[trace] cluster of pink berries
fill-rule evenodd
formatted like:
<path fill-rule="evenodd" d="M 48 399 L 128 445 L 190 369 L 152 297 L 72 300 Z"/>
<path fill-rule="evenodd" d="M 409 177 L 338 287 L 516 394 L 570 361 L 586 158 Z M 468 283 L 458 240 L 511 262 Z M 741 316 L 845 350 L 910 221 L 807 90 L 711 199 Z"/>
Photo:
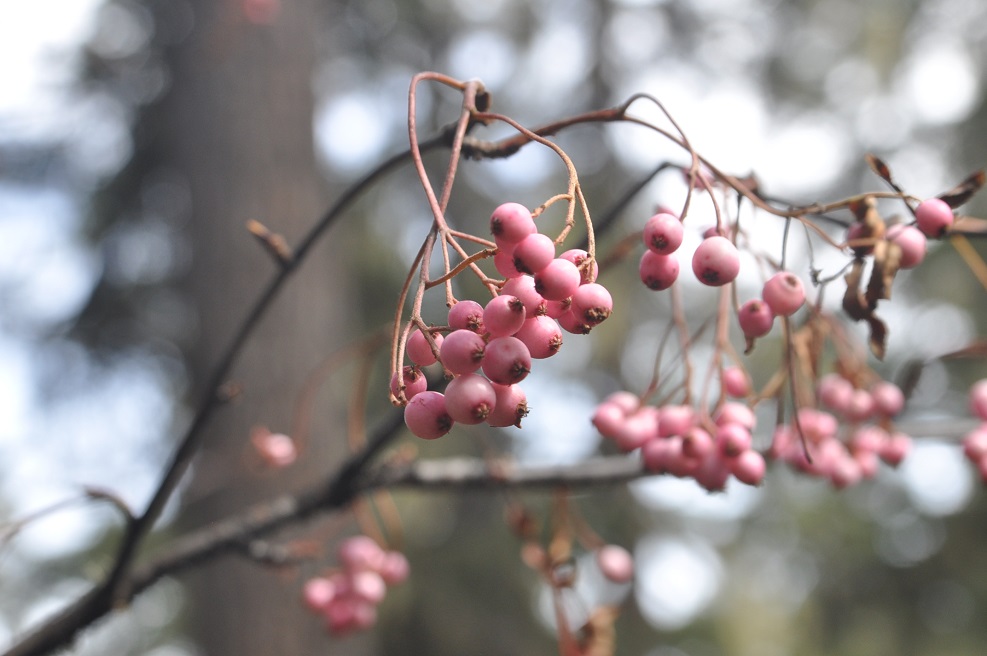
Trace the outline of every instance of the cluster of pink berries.
<path fill-rule="evenodd" d="M 303 600 L 307 607 L 324 618 L 327 628 L 331 633 L 340 634 L 372 628 L 377 618 L 377 607 L 384 598 L 388 587 L 402 582 L 409 576 L 409 563 L 401 552 L 383 550 L 373 539 L 362 535 L 349 538 L 340 545 L 338 552 L 340 569 L 330 574 L 309 579 L 303 588 Z"/>
<path fill-rule="evenodd" d="M 916 222 L 912 225 L 899 223 L 888 228 L 884 238 L 889 242 L 896 244 L 902 250 L 899 265 L 903 270 L 916 267 L 923 261 L 926 255 L 928 239 L 939 239 L 946 235 L 953 224 L 954 216 L 951 207 L 944 201 L 938 198 L 931 198 L 923 201 L 915 208 Z M 867 238 L 867 229 L 864 223 L 856 222 L 849 227 L 847 233 L 848 241 Z M 873 251 L 872 245 L 854 248 L 858 256 L 867 255 Z"/>
<path fill-rule="evenodd" d="M 833 412 L 828 412 L 815 408 L 805 407 L 798 409 L 798 422 L 777 426 L 769 455 L 774 458 L 783 460 L 804 473 L 829 480 L 834 487 L 841 489 L 875 477 L 881 460 L 891 466 L 898 466 L 911 449 L 911 437 L 894 430 L 890 420 L 904 408 L 903 392 L 893 383 L 881 381 L 866 390 L 855 387 L 851 381 L 836 373 L 822 376 L 817 385 L 817 395 L 820 402 Z M 840 437 L 840 425 L 846 426 L 844 439 Z"/>
<path fill-rule="evenodd" d="M 614 441 L 622 451 L 629 452 L 639 449 L 646 469 L 652 472 L 693 478 L 706 489 L 712 491 L 723 490 L 730 475 L 749 485 L 761 484 L 767 465 L 762 455 L 752 448 L 752 432 L 755 426 L 755 415 L 747 405 L 733 401 L 724 402 L 712 417 L 704 417 L 689 405 L 668 405 L 661 407 L 642 404 L 637 396 L 629 392 L 622 391 L 611 394 L 596 409 L 591 421 L 603 436 Z"/>
<path fill-rule="evenodd" d="M 983 482 L 987 485 L 987 379 L 982 379 L 972 386 L 969 397 L 970 410 L 981 422 L 978 427 L 967 433 L 963 439 L 963 445 L 964 453 L 968 459 L 976 465 Z"/>
<path fill-rule="evenodd" d="M 538 232 L 530 211 L 518 203 L 506 203 L 497 207 L 491 218 L 491 231 L 499 248 L 493 263 L 506 280 L 499 293 L 484 306 L 473 300 L 460 300 L 449 310 L 448 325 L 425 334 L 417 329 L 408 338 L 406 353 L 415 366 L 404 367 L 402 384 L 392 376 L 391 392 L 397 399 L 402 391 L 407 402 L 404 421 L 415 436 L 432 440 L 446 434 L 456 422 L 463 424 L 485 423 L 497 427 L 518 426 L 527 413 L 526 396 L 518 384 L 530 373 L 533 359 L 549 358 L 561 349 L 563 331 L 584 335 L 610 316 L 614 302 L 606 288 L 595 282 L 599 268 L 585 250 L 573 249 L 555 257 L 556 247 L 552 239 Z M 427 383 L 419 368 L 437 362 L 453 377 L 443 392 L 427 390 Z"/>
<path fill-rule="evenodd" d="M 771 329 L 777 316 L 791 316 L 805 303 L 806 295 L 804 285 L 799 277 L 787 271 L 779 271 L 767 280 L 763 286 L 761 298 L 751 299 L 742 304 L 738 311 L 738 321 L 745 336 L 749 341 L 767 334 Z"/>
<path fill-rule="evenodd" d="M 667 290 L 678 278 L 680 266 L 677 258 L 673 255 L 682 244 L 684 234 L 682 222 L 668 211 L 660 211 L 647 221 L 641 235 L 647 248 L 639 263 L 639 274 L 642 281 L 647 287 L 655 291 Z M 739 252 L 731 241 L 717 232 L 714 227 L 705 234 L 704 239 L 694 253 L 692 261 L 693 272 L 699 281 L 710 286 L 722 286 L 734 280 L 738 276 L 740 265 Z"/>

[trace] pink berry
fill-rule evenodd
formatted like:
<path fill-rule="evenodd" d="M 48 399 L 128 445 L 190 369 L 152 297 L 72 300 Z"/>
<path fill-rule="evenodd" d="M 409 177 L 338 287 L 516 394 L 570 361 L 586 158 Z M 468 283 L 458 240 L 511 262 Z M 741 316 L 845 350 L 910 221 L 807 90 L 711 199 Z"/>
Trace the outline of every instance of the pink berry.
<path fill-rule="evenodd" d="M 919 230 L 911 226 L 901 224 L 897 224 L 888 229 L 886 236 L 887 240 L 897 245 L 901 250 L 900 268 L 907 269 L 916 267 L 923 261 L 926 254 L 926 236 Z"/>
<path fill-rule="evenodd" d="M 876 407 L 874 400 L 868 391 L 860 389 L 855 389 L 851 395 L 848 406 L 844 414 L 849 421 L 860 422 L 870 419 L 873 415 Z"/>
<path fill-rule="evenodd" d="M 727 457 L 735 457 L 752 447 L 752 436 L 750 430 L 745 427 L 735 423 L 728 423 L 718 426 L 716 433 L 716 442 L 720 452 Z"/>
<path fill-rule="evenodd" d="M 752 391 L 751 382 L 746 373 L 740 367 L 727 367 L 722 370 L 721 375 L 721 381 L 725 393 L 729 396 L 737 398 L 741 398 L 749 396 Z"/>
<path fill-rule="evenodd" d="M 572 306 L 572 296 L 558 301 L 546 301 L 546 310 L 545 315 L 553 319 L 557 319 L 571 310 Z"/>
<path fill-rule="evenodd" d="M 306 582 L 303 589 L 303 600 L 305 605 L 311 610 L 317 612 L 323 611 L 333 599 L 336 594 L 336 588 L 333 582 L 329 578 L 323 577 L 315 577 Z"/>
<path fill-rule="evenodd" d="M 789 316 L 793 314 L 804 304 L 806 296 L 804 287 L 800 278 L 789 272 L 777 272 L 763 285 L 762 296 L 764 301 L 776 316 Z"/>
<path fill-rule="evenodd" d="M 773 325 L 774 315 L 769 306 L 763 301 L 759 299 L 750 299 L 739 308 L 738 317 L 741 329 L 746 337 L 750 339 L 761 337 L 769 333 Z"/>
<path fill-rule="evenodd" d="M 474 372 L 479 368 L 484 355 L 486 344 L 481 336 L 467 329 L 458 329 L 448 334 L 443 341 L 440 350 L 441 363 L 453 374 L 460 375 Z"/>
<path fill-rule="evenodd" d="M 464 329 L 482 335 L 485 331 L 483 324 L 483 307 L 478 302 L 471 300 L 463 300 L 458 302 L 450 308 L 448 319 L 450 328 L 454 330 Z"/>
<path fill-rule="evenodd" d="M 570 311 L 560 316 L 557 320 L 560 327 L 567 332 L 573 334 L 584 335 L 589 334 L 592 330 L 593 326 L 585 321 L 580 317 Z"/>
<path fill-rule="evenodd" d="M 420 330 L 416 330 L 408 337 L 406 348 L 409 359 L 415 364 L 419 366 L 427 366 L 435 363 L 437 359 L 431 348 L 425 335 Z M 437 348 L 441 348 L 443 337 L 442 333 L 432 333 L 432 338 L 435 343 Z"/>
<path fill-rule="evenodd" d="M 493 412 L 487 417 L 486 421 L 490 426 L 499 427 L 514 426 L 520 428 L 522 419 L 527 415 L 528 411 L 526 400 L 526 395 L 519 385 L 507 385 L 493 384 L 496 395 L 496 404 Z"/>
<path fill-rule="evenodd" d="M 747 485 L 756 486 L 761 484 L 766 472 L 766 463 L 763 456 L 759 452 L 749 449 L 744 451 L 730 461 L 730 465 L 731 473 L 739 480 Z"/>
<path fill-rule="evenodd" d="M 667 213 L 657 213 L 646 222 L 642 235 L 645 244 L 649 250 L 661 255 L 668 255 L 678 249 L 683 240 L 684 233 L 681 221 L 676 217 Z"/>
<path fill-rule="evenodd" d="M 668 405 L 661 408 L 660 419 L 658 429 L 658 433 L 659 437 L 683 436 L 695 425 L 695 412 L 691 406 L 685 405 Z"/>
<path fill-rule="evenodd" d="M 726 462 L 715 455 L 711 455 L 702 461 L 692 474 L 696 480 L 702 487 L 711 492 L 718 492 L 724 490 L 727 482 L 731 473 Z"/>
<path fill-rule="evenodd" d="M 399 383 L 397 373 L 393 374 L 390 383 L 390 392 L 395 398 L 399 398 L 402 383 L 404 388 L 404 399 L 409 400 L 419 393 L 427 390 L 427 379 L 417 367 L 405 366 L 402 370 L 402 382 Z"/>
<path fill-rule="evenodd" d="M 580 270 L 581 274 L 581 284 L 588 284 L 596 281 L 599 271 L 598 263 L 594 259 L 589 266 L 584 267 L 584 262 L 589 259 L 589 255 L 585 250 L 579 249 L 571 249 L 562 253 L 559 258 L 573 262 Z"/>
<path fill-rule="evenodd" d="M 385 553 L 375 540 L 365 535 L 357 535 L 348 538 L 341 542 L 337 550 L 337 558 L 340 564 L 348 570 L 377 570 L 383 562 Z"/>
<path fill-rule="evenodd" d="M 562 332 L 558 323 L 549 317 L 543 315 L 528 318 L 514 336 L 519 339 L 527 346 L 531 357 L 537 359 L 542 359 L 550 357 L 559 351 L 563 342 Z"/>
<path fill-rule="evenodd" d="M 839 423 L 834 415 L 809 407 L 804 407 L 798 409 L 798 426 L 795 428 L 800 428 L 808 440 L 815 442 L 821 442 L 836 435 L 839 428 Z"/>
<path fill-rule="evenodd" d="M 616 583 L 627 583 L 633 578 L 634 570 L 633 558 L 627 550 L 617 545 L 609 544 L 599 549 L 596 553 L 596 562 L 602 574 L 609 580 Z"/>
<path fill-rule="evenodd" d="M 709 432 L 702 428 L 694 426 L 682 435 L 682 452 L 685 457 L 691 458 L 697 460 L 703 460 L 715 450 L 715 443 L 714 439 Z"/>
<path fill-rule="evenodd" d="M 524 274 L 516 269 L 514 263 L 514 259 L 513 248 L 506 248 L 507 244 L 499 247 L 493 259 L 494 265 L 498 272 L 507 279 L 518 277 Z"/>
<path fill-rule="evenodd" d="M 566 259 L 554 258 L 543 269 L 535 274 L 535 290 L 548 301 L 564 299 L 573 295 L 580 285 L 581 281 L 581 274 L 576 265 Z"/>
<path fill-rule="evenodd" d="M 516 269 L 522 273 L 534 274 L 542 270 L 555 258 L 556 248 L 552 239 L 544 234 L 535 232 L 529 235 L 517 244 L 513 251 L 514 258 L 513 262 Z"/>
<path fill-rule="evenodd" d="M 455 378 L 448 383 L 445 392 L 445 408 L 454 421 L 469 425 L 481 424 L 493 411 L 496 404 L 496 393 L 490 381 L 477 374 L 465 374 Z"/>
<path fill-rule="evenodd" d="M 491 232 L 498 244 L 516 244 L 530 234 L 536 232 L 537 228 L 529 210 L 525 207 L 517 203 L 509 202 L 501 205 L 496 208 L 491 216 L 490 225 Z"/>
<path fill-rule="evenodd" d="M 893 417 L 900 413 L 904 408 L 905 400 L 903 392 L 898 386 L 893 383 L 885 381 L 880 381 L 871 388 L 870 393 L 873 400 L 876 412 L 882 416 L 887 417 Z"/>
<path fill-rule="evenodd" d="M 511 335 L 517 332 L 524 323 L 526 316 L 526 312 L 523 302 L 516 297 L 502 294 L 490 300 L 484 308 L 482 322 L 488 333 L 495 337 Z"/>
<path fill-rule="evenodd" d="M 455 422 L 446 410 L 444 394 L 436 391 L 426 391 L 416 395 L 405 407 L 404 414 L 405 423 L 414 435 L 423 439 L 436 439 L 448 433 Z"/>
<path fill-rule="evenodd" d="M 378 572 L 374 570 L 358 570 L 351 573 L 351 577 L 350 592 L 351 596 L 370 604 L 379 604 L 385 598 L 387 586 L 385 582 Z M 385 555 L 382 553 L 382 562 Z"/>
<path fill-rule="evenodd" d="M 410 566 L 406 557 L 400 551 L 387 551 L 379 569 L 379 573 L 381 577 L 388 586 L 396 585 L 402 583 L 408 578 L 410 571 Z"/>
<path fill-rule="evenodd" d="M 572 297 L 572 312 L 587 323 L 591 325 L 599 324 L 610 316 L 613 306 L 613 301 L 611 295 L 607 289 L 598 283 L 588 283 L 578 287 Z"/>
<path fill-rule="evenodd" d="M 745 428 L 749 431 L 753 431 L 756 424 L 756 417 L 753 410 L 746 404 L 735 402 L 726 402 L 717 411 L 714 417 L 714 422 L 718 427 L 727 424 L 737 424 Z"/>
<path fill-rule="evenodd" d="M 274 468 L 281 468 L 292 464 L 297 459 L 298 450 L 294 441 L 290 436 L 280 433 L 273 433 L 264 428 L 253 431 L 251 440 L 255 449 L 267 466 Z"/>
<path fill-rule="evenodd" d="M 944 201 L 938 198 L 930 198 L 920 202 L 915 211 L 918 229 L 929 238 L 941 238 L 950 228 L 954 219 L 951 207 Z"/>
<path fill-rule="evenodd" d="M 591 421 L 600 434 L 607 438 L 614 439 L 624 425 L 627 415 L 625 411 L 615 403 L 605 401 L 597 406 L 592 417 Z"/>
<path fill-rule="evenodd" d="M 493 338 L 487 345 L 481 366 L 484 374 L 493 382 L 504 385 L 510 385 L 520 382 L 527 376 L 531 369 L 531 355 L 526 345 L 518 338 L 511 336 Z"/>
<path fill-rule="evenodd" d="M 965 456 L 970 460 L 974 462 L 978 462 L 987 458 L 987 425 L 983 425 L 971 431 L 964 436 L 962 443 Z"/>
<path fill-rule="evenodd" d="M 529 318 L 546 313 L 546 300 L 536 291 L 534 278 L 528 275 L 524 275 L 519 277 L 509 279 L 504 285 L 501 290 L 501 295 L 508 295 L 516 297 L 521 300 L 525 307 L 527 317 Z"/>
<path fill-rule="evenodd" d="M 667 439 L 651 439 L 641 446 L 641 456 L 645 469 L 651 472 L 662 473 L 669 471 L 669 465 L 677 458 L 681 457 L 681 441 L 676 438 Z"/>
<path fill-rule="evenodd" d="M 694 273 L 701 283 L 711 286 L 722 286 L 732 281 L 737 277 L 740 267 L 740 261 L 738 249 L 726 238 L 721 236 L 713 236 L 702 241 L 693 256 L 692 265 Z"/>
<path fill-rule="evenodd" d="M 831 409 L 841 414 L 845 414 L 849 406 L 854 390 L 852 383 L 842 376 L 836 373 L 830 373 L 822 377 L 817 384 L 817 393 L 820 401 Z"/>
<path fill-rule="evenodd" d="M 881 446 L 878 453 L 881 459 L 890 466 L 896 467 L 901 463 L 911 450 L 911 438 L 903 433 L 897 432 L 890 435 Z"/>
<path fill-rule="evenodd" d="M 971 388 L 969 396 L 969 404 L 971 412 L 981 420 L 987 421 L 987 379 L 981 379 L 974 384 Z"/>
<path fill-rule="evenodd" d="M 642 406 L 638 411 L 625 417 L 624 421 L 620 424 L 612 438 L 620 449 L 625 452 L 631 452 L 641 447 L 647 442 L 655 437 L 658 423 L 658 416 L 653 406 Z"/>
<path fill-rule="evenodd" d="M 677 258 L 672 255 L 661 255 L 647 249 L 642 256 L 639 265 L 639 276 L 645 286 L 654 291 L 661 291 L 669 288 L 676 280 L 679 274 L 680 266 Z"/>

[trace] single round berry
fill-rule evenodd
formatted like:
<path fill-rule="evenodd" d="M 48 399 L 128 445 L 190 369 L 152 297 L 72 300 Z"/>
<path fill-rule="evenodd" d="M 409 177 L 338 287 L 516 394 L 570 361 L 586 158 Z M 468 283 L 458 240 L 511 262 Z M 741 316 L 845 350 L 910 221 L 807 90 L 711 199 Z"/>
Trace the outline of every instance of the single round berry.
<path fill-rule="evenodd" d="M 902 390 L 895 384 L 887 381 L 880 381 L 871 388 L 870 393 L 874 402 L 875 410 L 881 415 L 885 417 L 893 417 L 900 413 L 904 408 L 905 400 Z"/>
<path fill-rule="evenodd" d="M 848 380 L 842 376 L 836 373 L 831 373 L 823 376 L 817 384 L 817 394 L 820 401 L 831 409 L 841 414 L 845 414 L 850 405 L 850 401 L 854 391 L 853 384 Z"/>
<path fill-rule="evenodd" d="M 527 317 L 530 318 L 539 315 L 543 315 L 547 312 L 546 300 L 535 290 L 535 281 L 533 277 L 527 275 L 523 275 L 519 277 L 509 279 L 503 286 L 501 290 L 501 295 L 508 295 L 516 297 L 521 300 L 525 307 Z"/>
<path fill-rule="evenodd" d="M 727 424 L 736 424 L 745 428 L 749 431 L 753 431 L 756 425 L 756 416 L 754 412 L 748 405 L 737 402 L 728 402 L 721 405 L 716 412 L 714 416 L 714 422 L 718 427 Z"/>
<path fill-rule="evenodd" d="M 336 587 L 332 580 L 326 577 L 316 577 L 306 581 L 303 590 L 303 600 L 306 607 L 315 612 L 322 612 L 334 598 L 336 595 Z"/>
<path fill-rule="evenodd" d="M 419 393 L 427 390 L 427 381 L 424 375 L 417 367 L 405 366 L 402 370 L 402 381 L 399 382 L 397 373 L 393 374 L 390 383 L 390 394 L 396 398 L 400 398 L 401 387 L 403 386 L 404 396 L 405 400 L 409 400 Z"/>
<path fill-rule="evenodd" d="M 430 390 L 418 394 L 405 406 L 404 419 L 406 424 L 413 434 L 422 439 L 436 439 L 448 433 L 455 422 L 446 410 L 444 394 Z"/>
<path fill-rule="evenodd" d="M 611 295 L 607 289 L 598 283 L 590 283 L 579 286 L 572 297 L 572 312 L 587 323 L 591 325 L 599 324 L 610 316 L 613 306 L 613 301 Z"/>
<path fill-rule="evenodd" d="M 947 233 L 954 220 L 952 209 L 946 202 L 938 198 L 930 198 L 920 202 L 915 211 L 917 228 L 929 238 L 940 238 Z"/>
<path fill-rule="evenodd" d="M 584 335 L 589 334 L 592 330 L 593 326 L 587 322 L 581 317 L 570 311 L 560 316 L 557 320 L 560 327 L 567 332 L 573 334 Z"/>
<path fill-rule="evenodd" d="M 730 465 L 731 471 L 736 478 L 747 485 L 755 486 L 760 485 L 763 480 L 766 470 L 766 463 L 763 456 L 755 450 L 747 449 L 731 460 Z"/>
<path fill-rule="evenodd" d="M 498 244 L 516 244 L 530 234 L 536 232 L 537 228 L 529 210 L 525 207 L 517 203 L 509 202 L 501 205 L 496 208 L 491 216 L 490 225 L 491 232 Z"/>
<path fill-rule="evenodd" d="M 515 268 L 522 273 L 533 274 L 540 272 L 555 258 L 556 250 L 553 240 L 545 234 L 535 232 L 527 236 L 516 245 L 513 251 L 513 263 Z"/>
<path fill-rule="evenodd" d="M 691 406 L 685 405 L 668 405 L 661 408 L 658 429 L 658 437 L 683 436 L 695 425 L 695 412 Z"/>
<path fill-rule="evenodd" d="M 589 255 L 584 249 L 571 249 L 562 253 L 559 258 L 573 262 L 580 270 L 581 274 L 581 283 L 584 284 L 595 282 L 598 276 L 599 270 L 598 262 L 594 259 L 589 266 L 584 267 L 584 263 L 589 259 Z"/>
<path fill-rule="evenodd" d="M 491 299 L 484 308 L 482 323 L 489 334 L 495 337 L 511 335 L 517 332 L 524 323 L 526 316 L 526 312 L 523 302 L 515 296 L 501 295 Z"/>
<path fill-rule="evenodd" d="M 480 334 L 485 333 L 485 328 L 482 321 L 483 315 L 483 307 L 477 302 L 473 300 L 463 300 L 458 302 L 450 308 L 448 317 L 449 325 L 453 330 L 464 329 Z"/>
<path fill-rule="evenodd" d="M 493 411 L 486 420 L 490 426 L 499 427 L 514 426 L 520 428 L 522 419 L 528 414 L 526 395 L 519 385 L 507 385 L 493 384 L 496 395 L 496 405 Z"/>
<path fill-rule="evenodd" d="M 696 469 L 691 474 L 700 485 L 708 491 L 713 492 L 723 491 L 731 473 L 726 462 L 721 458 L 715 455 L 711 455 L 702 461 Z"/>
<path fill-rule="evenodd" d="M 551 260 L 545 268 L 535 274 L 535 289 L 543 298 L 549 301 L 565 299 L 573 295 L 581 283 L 581 274 L 576 265 L 566 259 L 556 258 Z"/>
<path fill-rule="evenodd" d="M 633 578 L 634 570 L 633 558 L 627 550 L 617 545 L 609 544 L 600 548 L 596 553 L 596 562 L 602 574 L 609 580 L 616 583 L 627 583 Z"/>
<path fill-rule="evenodd" d="M 722 370 L 721 377 L 721 381 L 725 393 L 729 396 L 737 398 L 747 397 L 751 394 L 752 390 L 751 382 L 744 370 L 738 367 L 727 367 Z"/>
<path fill-rule="evenodd" d="M 737 423 L 726 423 L 717 427 L 716 436 L 716 442 L 720 452 L 727 457 L 734 457 L 751 448 L 752 442 L 752 436 L 749 429 Z"/>
<path fill-rule="evenodd" d="M 572 296 L 558 301 L 546 301 L 546 309 L 545 316 L 553 319 L 557 319 L 571 310 L 572 306 Z"/>
<path fill-rule="evenodd" d="M 651 217 L 646 223 L 642 233 L 643 240 L 648 249 L 660 255 L 668 255 L 677 250 L 683 241 L 684 233 L 681 221 L 673 215 L 666 213 L 658 213 Z"/>
<path fill-rule="evenodd" d="M 528 347 L 531 357 L 537 359 L 544 359 L 556 354 L 562 346 L 563 340 L 562 331 L 558 323 L 553 319 L 544 315 L 527 318 L 515 335 L 519 339 Z"/>
<path fill-rule="evenodd" d="M 912 442 L 909 436 L 900 432 L 894 432 L 881 445 L 878 452 L 879 457 L 887 464 L 893 467 L 897 467 L 901 463 L 911 450 Z"/>
<path fill-rule="evenodd" d="M 628 413 L 622 408 L 618 404 L 605 401 L 597 406 L 591 419 L 592 423 L 602 436 L 614 439 L 622 427 Z"/>
<path fill-rule="evenodd" d="M 773 325 L 774 315 L 769 306 L 763 301 L 759 299 L 750 299 L 739 308 L 738 315 L 739 324 L 745 336 L 750 339 L 761 337 L 769 333 Z"/>
<path fill-rule="evenodd" d="M 369 570 L 376 571 L 382 564 L 386 553 L 375 540 L 365 535 L 356 535 L 346 539 L 339 544 L 337 551 L 337 559 L 342 566 L 348 570 Z"/>
<path fill-rule="evenodd" d="M 722 286 L 734 280 L 738 276 L 740 265 L 739 253 L 737 249 L 727 238 L 720 236 L 713 236 L 702 241 L 693 256 L 692 265 L 694 273 L 701 283 L 711 286 Z"/>
<path fill-rule="evenodd" d="M 496 393 L 490 381 L 477 374 L 466 374 L 455 378 L 448 383 L 445 393 L 445 405 L 448 413 L 454 421 L 469 425 L 473 425 L 481 423 L 493 412 L 496 405 Z"/>
<path fill-rule="evenodd" d="M 484 355 L 486 344 L 481 336 L 467 329 L 458 329 L 448 334 L 443 341 L 440 350 L 440 355 L 443 366 L 452 373 L 458 375 L 475 372 L 479 368 Z"/>
<path fill-rule="evenodd" d="M 415 330 L 409 337 L 407 341 L 406 349 L 409 359 L 415 364 L 421 367 L 434 364 L 437 360 L 425 335 L 420 330 Z M 441 344 L 444 338 L 442 334 L 438 333 L 431 334 L 437 348 L 441 349 Z"/>
<path fill-rule="evenodd" d="M 400 551 L 387 551 L 384 558 L 377 572 L 388 586 L 399 584 L 408 578 L 410 571 L 410 566 L 406 557 Z"/>
<path fill-rule="evenodd" d="M 802 280 L 797 276 L 788 272 L 777 272 L 763 285 L 762 296 L 764 301 L 776 316 L 789 316 L 795 313 L 805 302 L 806 295 Z"/>
<path fill-rule="evenodd" d="M 703 460 L 713 452 L 715 448 L 715 441 L 708 431 L 697 426 L 694 426 L 682 435 L 682 452 L 685 457 L 691 458 L 697 460 Z"/>
<path fill-rule="evenodd" d="M 487 345 L 482 362 L 483 373 L 493 382 L 503 385 L 511 385 L 519 382 L 527 376 L 531 369 L 531 355 L 526 345 L 518 338 L 511 336 L 493 338 Z"/>
<path fill-rule="evenodd" d="M 921 231 L 914 227 L 901 224 L 896 224 L 887 230 L 887 240 L 899 247 L 901 251 L 900 268 L 907 269 L 916 267 L 923 261 L 926 254 L 926 237 Z"/>
<path fill-rule="evenodd" d="M 669 288 L 676 280 L 679 274 L 680 266 L 677 257 L 670 255 L 661 255 L 646 249 L 639 263 L 639 273 L 641 281 L 650 289 L 654 291 L 661 291 Z"/>
<path fill-rule="evenodd" d="M 286 467 L 294 463 L 298 455 L 298 448 L 291 437 L 282 433 L 273 433 L 266 429 L 258 429 L 253 432 L 252 439 L 253 446 L 266 465 L 275 468 Z"/>
<path fill-rule="evenodd" d="M 505 246 L 500 246 L 495 254 L 493 259 L 494 265 L 498 272 L 507 279 L 515 278 L 523 275 L 522 272 L 518 271 L 514 264 L 513 248 L 505 248 Z"/>

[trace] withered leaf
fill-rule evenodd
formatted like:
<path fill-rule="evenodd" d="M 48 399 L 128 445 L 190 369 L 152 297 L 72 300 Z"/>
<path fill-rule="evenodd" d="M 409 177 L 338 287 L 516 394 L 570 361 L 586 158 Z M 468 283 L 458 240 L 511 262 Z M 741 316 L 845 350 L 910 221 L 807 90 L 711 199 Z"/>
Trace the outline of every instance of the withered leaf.
<path fill-rule="evenodd" d="M 860 285 L 863 272 L 864 264 L 862 259 L 855 260 L 851 269 L 846 275 L 847 289 L 843 299 L 843 308 L 850 318 L 856 321 L 866 320 L 870 328 L 870 337 L 869 344 L 872 352 L 879 359 L 883 359 L 885 352 L 887 333 L 887 327 L 882 320 L 875 315 L 876 299 L 872 304 L 860 289 Z"/>
<path fill-rule="evenodd" d="M 873 252 L 873 267 L 865 298 L 870 309 L 876 307 L 878 300 L 891 298 L 891 289 L 894 278 L 900 266 L 901 249 L 898 244 L 884 240 L 876 242 Z"/>
<path fill-rule="evenodd" d="M 897 186 L 893 181 L 890 169 L 884 161 L 875 155 L 870 153 L 864 155 L 865 160 L 871 169 L 880 177 L 891 186 L 897 190 L 898 190 Z"/>
<path fill-rule="evenodd" d="M 937 197 L 946 202 L 950 207 L 954 209 L 964 204 L 976 193 L 977 193 L 987 180 L 987 173 L 982 169 L 973 173 L 957 186 Z"/>
<path fill-rule="evenodd" d="M 883 360 L 886 348 L 887 330 L 886 324 L 872 312 L 867 318 L 870 329 L 870 337 L 869 344 L 872 352 L 879 360 Z"/>

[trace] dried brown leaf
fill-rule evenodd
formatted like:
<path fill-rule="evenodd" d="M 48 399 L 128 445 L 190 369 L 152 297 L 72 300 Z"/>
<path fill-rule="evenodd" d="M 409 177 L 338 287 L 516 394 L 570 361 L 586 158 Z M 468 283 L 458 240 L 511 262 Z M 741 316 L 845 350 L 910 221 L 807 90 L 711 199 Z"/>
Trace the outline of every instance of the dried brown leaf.
<path fill-rule="evenodd" d="M 875 244 L 873 254 L 873 267 L 865 299 L 869 308 L 875 308 L 879 300 L 891 298 L 891 289 L 894 278 L 899 269 L 901 256 L 901 249 L 898 244 L 882 240 Z"/>
<path fill-rule="evenodd" d="M 987 180 L 987 173 L 982 169 L 973 173 L 958 185 L 952 189 L 939 195 L 939 198 L 946 202 L 950 207 L 954 209 L 966 203 L 973 195 L 977 193 Z"/>
<path fill-rule="evenodd" d="M 865 160 L 869 166 L 876 174 L 893 187 L 897 187 L 893 181 L 890 169 L 886 163 L 878 157 L 870 153 L 864 155 Z"/>
<path fill-rule="evenodd" d="M 867 318 L 870 329 L 870 335 L 869 344 L 872 352 L 879 360 L 883 360 L 886 351 L 887 327 L 885 323 L 872 312 Z"/>

